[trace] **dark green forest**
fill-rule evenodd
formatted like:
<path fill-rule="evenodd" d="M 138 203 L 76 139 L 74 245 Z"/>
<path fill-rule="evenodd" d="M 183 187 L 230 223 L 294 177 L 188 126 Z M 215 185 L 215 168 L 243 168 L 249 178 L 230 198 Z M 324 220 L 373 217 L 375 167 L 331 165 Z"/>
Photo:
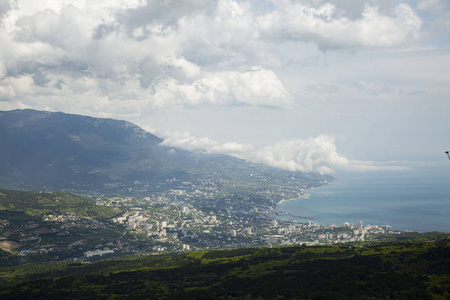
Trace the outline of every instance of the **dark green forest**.
<path fill-rule="evenodd" d="M 450 299 L 450 234 L 436 233 L 423 235 L 420 239 L 400 241 L 382 242 L 359 245 L 307 247 L 303 246 L 272 248 L 245 248 L 229 250 L 208 250 L 175 255 L 134 257 L 106 260 L 92 263 L 64 262 L 33 264 L 3 268 L 0 272 L 0 298 L 5 299 L 72 299 L 76 298 L 89 299 L 422 299 Z"/>

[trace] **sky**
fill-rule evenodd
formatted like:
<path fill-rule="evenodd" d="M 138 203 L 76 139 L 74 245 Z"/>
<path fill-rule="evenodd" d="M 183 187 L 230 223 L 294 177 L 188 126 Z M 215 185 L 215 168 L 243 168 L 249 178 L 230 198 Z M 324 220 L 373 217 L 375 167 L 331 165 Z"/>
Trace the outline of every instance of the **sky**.
<path fill-rule="evenodd" d="M 222 153 L 288 170 L 329 174 L 342 172 L 403 171 L 415 168 L 447 168 L 449 163 L 444 151 L 450 148 L 450 0 L 280 0 L 276 1 L 190 0 L 58 0 L 0 0 L 0 110 L 32 109 L 70 113 L 127 120 L 163 138 L 164 146 L 211 153 Z"/>

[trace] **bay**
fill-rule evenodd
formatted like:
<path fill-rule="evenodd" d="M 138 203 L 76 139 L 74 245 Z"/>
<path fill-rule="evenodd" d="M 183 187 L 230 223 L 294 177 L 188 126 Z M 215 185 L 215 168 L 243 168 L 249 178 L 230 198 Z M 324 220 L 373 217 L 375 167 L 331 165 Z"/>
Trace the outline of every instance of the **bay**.
<path fill-rule="evenodd" d="M 311 198 L 286 201 L 277 206 L 279 211 L 289 213 L 291 216 L 279 216 L 284 219 L 291 219 L 303 222 L 310 220 L 321 225 L 341 225 L 345 222 L 356 224 L 361 220 L 366 225 L 389 225 L 395 230 L 403 231 L 408 230 L 422 232 L 437 231 L 450 232 L 450 167 L 437 172 L 421 171 L 413 172 L 381 172 L 365 174 L 357 173 L 340 175 L 331 185 L 310 191 Z M 308 219 L 293 217 L 294 216 L 308 217 Z"/>

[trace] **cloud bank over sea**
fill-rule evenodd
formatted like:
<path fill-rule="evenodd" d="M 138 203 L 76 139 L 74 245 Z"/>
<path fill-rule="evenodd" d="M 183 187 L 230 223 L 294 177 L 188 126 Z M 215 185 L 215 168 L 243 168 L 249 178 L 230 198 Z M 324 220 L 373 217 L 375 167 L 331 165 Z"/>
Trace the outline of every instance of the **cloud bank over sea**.
<path fill-rule="evenodd" d="M 240 144 L 235 142 L 221 143 L 205 137 L 201 138 L 197 138 L 186 132 L 182 133 L 165 133 L 171 137 L 167 137 L 160 145 L 167 147 L 173 147 L 191 151 L 203 152 L 213 154 L 226 154 L 252 162 L 265 164 L 274 167 L 290 171 L 315 172 L 322 174 L 332 174 L 338 171 L 364 172 L 369 171 L 402 171 L 409 170 L 414 167 L 422 167 L 429 166 L 434 163 L 426 162 L 396 161 L 385 162 L 363 161 L 348 159 L 337 152 L 336 141 L 335 137 L 328 135 L 320 135 L 315 138 L 286 140 L 258 149 L 249 144 Z"/>

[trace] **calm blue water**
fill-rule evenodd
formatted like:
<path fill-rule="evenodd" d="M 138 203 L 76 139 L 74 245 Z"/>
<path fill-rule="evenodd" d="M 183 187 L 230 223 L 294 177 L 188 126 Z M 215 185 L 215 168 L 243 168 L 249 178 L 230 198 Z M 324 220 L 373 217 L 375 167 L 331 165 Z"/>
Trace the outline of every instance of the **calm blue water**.
<path fill-rule="evenodd" d="M 360 174 L 362 173 L 347 174 L 342 176 L 336 175 L 336 181 L 326 187 L 309 191 L 313 197 L 309 199 L 299 199 L 285 202 L 279 205 L 279 210 L 295 215 L 310 217 L 312 222 L 324 225 L 341 225 L 345 222 L 351 222 L 355 224 L 361 220 L 364 225 L 389 225 L 396 230 L 410 230 L 423 232 L 432 231 L 439 231 L 450 232 L 450 164 L 448 170 L 444 169 L 438 172 L 392 173 Z M 293 219 L 303 222 L 308 220 L 282 216 L 282 218 Z"/>

